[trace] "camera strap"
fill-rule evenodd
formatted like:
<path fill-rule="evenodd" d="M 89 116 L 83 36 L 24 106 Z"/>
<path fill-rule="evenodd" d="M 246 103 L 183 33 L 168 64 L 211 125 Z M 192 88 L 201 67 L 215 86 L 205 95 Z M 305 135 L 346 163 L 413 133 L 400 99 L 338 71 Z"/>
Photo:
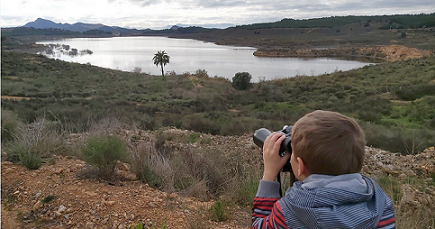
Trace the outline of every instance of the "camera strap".
<path fill-rule="evenodd" d="M 280 174 L 282 173 L 280 172 L 281 173 L 278 173 L 277 177 L 277 181 L 279 184 L 279 193 L 281 197 L 283 197 L 282 193 L 282 189 L 281 176 Z"/>

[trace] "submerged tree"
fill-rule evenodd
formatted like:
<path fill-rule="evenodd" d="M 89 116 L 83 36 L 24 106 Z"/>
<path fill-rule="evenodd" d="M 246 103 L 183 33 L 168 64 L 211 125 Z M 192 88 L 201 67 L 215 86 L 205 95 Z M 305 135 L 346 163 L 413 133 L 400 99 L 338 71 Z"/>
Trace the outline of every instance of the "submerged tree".
<path fill-rule="evenodd" d="M 158 68 L 159 64 L 161 67 L 162 77 L 164 80 L 164 71 L 163 67 L 170 62 L 169 61 L 170 58 L 164 50 L 163 51 L 159 51 L 155 54 L 154 55 L 153 59 L 154 63 Z"/>

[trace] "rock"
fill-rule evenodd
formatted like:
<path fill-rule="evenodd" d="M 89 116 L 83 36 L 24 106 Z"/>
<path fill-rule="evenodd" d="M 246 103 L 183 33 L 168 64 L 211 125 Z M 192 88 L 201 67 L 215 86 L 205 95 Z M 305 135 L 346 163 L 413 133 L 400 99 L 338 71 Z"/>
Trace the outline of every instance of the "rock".
<path fill-rule="evenodd" d="M 381 170 L 385 173 L 389 175 L 396 176 L 396 177 L 399 176 L 400 173 L 396 171 L 392 170 L 391 170 L 387 167 L 382 167 Z"/>
<path fill-rule="evenodd" d="M 93 229 L 94 227 L 94 223 L 89 221 L 87 222 L 86 223 L 84 228 L 87 229 Z"/>
<path fill-rule="evenodd" d="M 84 193 L 92 197 L 99 195 L 98 194 L 94 192 L 90 191 L 87 191 Z"/>
<path fill-rule="evenodd" d="M 111 206 L 115 205 L 116 202 L 114 201 L 103 201 L 103 204 L 105 204 L 109 206 Z"/>
<path fill-rule="evenodd" d="M 118 162 L 116 166 L 117 168 L 117 170 L 122 171 L 124 171 L 129 172 L 130 170 L 130 165 L 126 163 L 120 162 Z"/>
<path fill-rule="evenodd" d="M 412 186 L 408 184 L 405 184 L 401 186 L 401 188 L 403 195 L 400 201 L 400 204 L 403 205 L 407 204 L 414 205 L 419 204 L 415 202 L 416 195 L 416 191 Z"/>
<path fill-rule="evenodd" d="M 33 207 L 32 209 L 35 211 L 41 208 L 43 205 L 42 201 L 37 201 Z"/>
<path fill-rule="evenodd" d="M 64 205 L 60 205 L 58 209 L 58 212 L 62 212 L 66 210 L 66 207 Z"/>
<path fill-rule="evenodd" d="M 125 180 L 130 181 L 134 181 L 138 180 L 136 174 L 130 173 L 129 173 L 124 176 Z"/>
<path fill-rule="evenodd" d="M 397 177 L 404 179 L 402 178 L 406 178 L 408 176 L 406 174 L 402 173 Z"/>
<path fill-rule="evenodd" d="M 9 161 L 4 161 L 0 163 L 3 165 L 1 166 L 9 165 L 13 165 L 13 163 Z M 14 169 L 13 167 L 12 169 Z"/>
<path fill-rule="evenodd" d="M 107 224 L 107 223 L 109 220 L 109 218 L 107 217 L 100 222 L 103 224 Z"/>
<path fill-rule="evenodd" d="M 170 199 L 177 199 L 178 198 L 178 194 L 176 193 L 171 193 L 169 196 Z"/>
<path fill-rule="evenodd" d="M 64 168 L 55 168 L 54 170 L 54 174 L 60 174 L 64 173 Z"/>

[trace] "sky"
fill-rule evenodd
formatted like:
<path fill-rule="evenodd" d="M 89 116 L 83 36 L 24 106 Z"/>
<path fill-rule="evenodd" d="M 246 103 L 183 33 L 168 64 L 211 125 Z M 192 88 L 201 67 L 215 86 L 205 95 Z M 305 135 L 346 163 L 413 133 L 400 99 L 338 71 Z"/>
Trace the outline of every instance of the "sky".
<path fill-rule="evenodd" d="M 336 16 L 359 15 L 381 15 L 435 13 L 435 0 L 305 0 L 218 0 L 97 0 L 0 0 L 0 27 L 10 27 L 21 26 L 38 18 L 46 19 L 58 23 L 68 23 L 72 24 L 77 22 L 90 23 L 101 23 L 106 25 L 142 29 L 150 28 L 154 29 L 176 24 L 193 25 L 208 27 L 225 27 L 229 26 L 278 21 L 284 18 L 303 19 Z"/>

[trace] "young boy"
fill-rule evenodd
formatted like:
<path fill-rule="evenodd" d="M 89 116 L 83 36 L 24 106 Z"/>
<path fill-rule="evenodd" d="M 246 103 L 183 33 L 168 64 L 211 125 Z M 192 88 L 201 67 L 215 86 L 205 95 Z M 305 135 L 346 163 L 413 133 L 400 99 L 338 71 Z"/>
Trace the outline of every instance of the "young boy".
<path fill-rule="evenodd" d="M 263 147 L 264 173 L 254 200 L 252 220 L 252 228 L 383 228 L 387 229 L 395 228 L 394 208 L 392 202 L 377 184 L 370 178 L 363 176 L 359 173 L 362 167 L 365 153 L 365 139 L 363 131 L 353 119 L 336 112 L 318 110 L 305 115 L 295 123 L 292 130 L 291 139 L 292 154 L 287 153 L 284 157 L 279 157 L 279 148 L 285 137 L 276 132 L 269 135 L 264 142 Z M 284 197 L 280 198 L 279 191 L 280 186 L 276 179 L 278 174 L 283 166 L 289 159 L 295 176 L 298 180 L 287 191 Z"/>

